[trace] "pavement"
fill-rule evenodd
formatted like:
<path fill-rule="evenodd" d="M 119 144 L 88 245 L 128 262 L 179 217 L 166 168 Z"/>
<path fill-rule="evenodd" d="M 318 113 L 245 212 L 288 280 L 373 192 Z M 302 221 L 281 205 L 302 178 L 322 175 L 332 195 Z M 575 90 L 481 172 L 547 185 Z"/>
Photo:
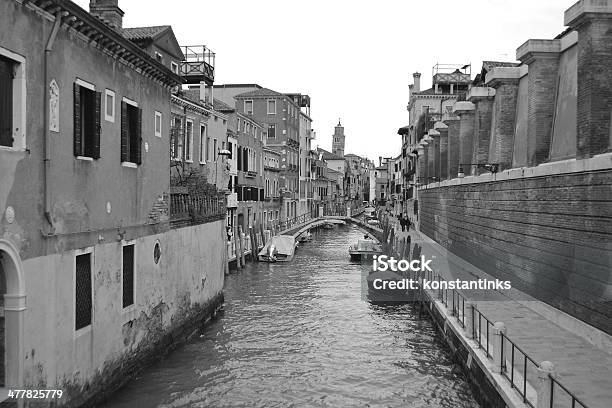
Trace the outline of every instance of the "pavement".
<path fill-rule="evenodd" d="M 548 361 L 553 362 L 555 369 L 555 378 L 577 397 L 589 408 L 612 408 L 612 347 L 608 347 L 605 342 L 597 345 L 587 340 L 586 336 L 577 335 L 575 326 L 571 329 L 558 323 L 561 319 L 553 320 L 536 311 L 552 308 L 514 289 L 507 293 L 495 291 L 461 291 L 464 296 L 472 301 L 484 316 L 493 322 L 503 322 L 507 329 L 506 335 L 527 354 L 537 362 Z M 394 219 L 396 235 L 401 239 L 410 235 L 412 243 L 418 242 L 422 243 L 422 254 L 437 260 L 434 269 L 446 279 L 466 279 L 491 278 L 490 274 L 459 258 L 450 253 L 442 246 L 412 229 L 407 232 L 402 232 L 398 222 Z M 572 408 L 571 401 L 562 389 L 555 387 L 554 408 Z M 522 360 L 515 362 L 515 369 L 522 373 Z M 537 377 L 528 371 L 528 382 L 535 382 Z M 605 333 L 601 333 L 604 339 L 611 339 Z M 439 262 L 439 260 L 450 260 L 447 262 Z M 565 316 L 567 321 L 574 320 Z M 577 402 L 575 407 L 581 407 Z M 561 313 L 555 309 L 557 315 Z"/>

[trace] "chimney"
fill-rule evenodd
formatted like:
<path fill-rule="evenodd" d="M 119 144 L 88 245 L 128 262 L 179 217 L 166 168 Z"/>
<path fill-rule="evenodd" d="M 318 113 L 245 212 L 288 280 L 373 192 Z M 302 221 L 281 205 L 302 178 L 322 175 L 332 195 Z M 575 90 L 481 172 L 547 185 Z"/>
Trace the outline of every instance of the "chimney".
<path fill-rule="evenodd" d="M 90 10 L 90 14 L 98 18 L 111 27 L 118 30 L 122 29 L 122 18 L 124 13 L 118 6 L 118 0 L 90 0 L 89 8 Z"/>
<path fill-rule="evenodd" d="M 414 74 L 413 72 L 413 92 L 420 92 L 420 78 L 421 74 L 419 72 L 415 72 Z"/>

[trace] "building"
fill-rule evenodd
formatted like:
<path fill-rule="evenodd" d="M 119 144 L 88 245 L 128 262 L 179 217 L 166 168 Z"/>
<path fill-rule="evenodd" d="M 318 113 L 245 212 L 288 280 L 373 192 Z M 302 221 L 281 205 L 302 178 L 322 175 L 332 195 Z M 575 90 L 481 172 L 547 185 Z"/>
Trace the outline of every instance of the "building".
<path fill-rule="evenodd" d="M 516 58 L 520 63 L 485 63 L 463 99 L 453 103 L 451 115 L 411 141 L 417 165 L 415 198 L 418 202 L 418 229 L 450 251 L 496 278 L 511 280 L 512 286 L 549 305 L 545 312 L 554 318 L 567 319 L 566 313 L 573 316 L 571 328 L 590 338 L 612 333 L 612 317 L 610 309 L 610 258 L 608 209 L 612 207 L 612 132 L 612 71 L 609 64 L 612 50 L 609 34 L 612 30 L 612 2 L 604 1 L 594 6 L 589 2 L 580 1 L 565 12 L 566 30 L 553 39 L 530 39 L 516 49 Z"/>
<path fill-rule="evenodd" d="M 340 190 L 339 194 L 343 201 L 346 200 L 346 179 L 347 163 L 345 159 L 335 155 L 327 150 L 317 147 L 317 152 L 321 160 L 325 161 L 327 167 L 342 175 L 342 179 L 339 185 Z"/>
<path fill-rule="evenodd" d="M 207 316 L 221 300 L 226 262 L 223 239 L 197 240 L 198 236 L 222 237 L 225 199 L 214 194 L 198 197 L 170 192 L 170 153 L 171 91 L 184 81 L 173 64 L 183 61 L 169 28 L 157 33 L 157 39 L 168 44 L 167 48 L 156 43 L 138 42 L 132 30 L 122 31 L 122 11 L 115 0 L 90 1 L 91 14 L 67 0 L 0 1 L 0 124 L 0 215 L 0 299 L 4 313 L 0 328 L 5 344 L 0 350 L 2 388 L 64 390 L 62 405 L 79 406 L 119 385 L 131 369 L 167 347 L 167 339 L 183 339 L 185 328 Z M 186 215 L 180 229 L 172 222 Z"/>
<path fill-rule="evenodd" d="M 275 223 L 280 221 L 281 204 L 279 187 L 280 181 L 280 173 L 281 153 L 275 150 L 265 147 L 263 148 L 264 160 L 264 187 L 265 197 L 263 205 L 263 221 L 265 226 L 270 230 L 270 223 Z"/>
<path fill-rule="evenodd" d="M 344 158 L 345 144 L 345 139 L 344 128 L 341 124 L 340 119 L 338 123 L 335 127 L 334 132 L 332 139 L 332 154 L 340 158 Z"/>
<path fill-rule="evenodd" d="M 416 159 L 415 150 L 419 141 L 428 130 L 434 127 L 434 124 L 453 116 L 452 107 L 457 98 L 463 98 L 471 83 L 471 65 L 437 64 L 432 67 L 432 87 L 424 90 L 421 89 L 421 74 L 416 71 L 413 75 L 413 84 L 409 86 L 409 101 L 407 107 L 409 114 L 409 125 L 402 128 L 397 132 L 402 136 L 402 148 L 403 188 L 408 197 L 414 197 L 414 190 L 417 183 L 413 171 Z M 403 213 L 411 212 L 415 201 L 411 198 L 404 201 Z M 428 182 L 421 180 L 417 182 L 426 184 Z"/>
<path fill-rule="evenodd" d="M 291 219 L 297 216 L 299 193 L 299 130 L 300 104 L 296 103 L 291 97 L 266 88 L 255 87 L 255 89 L 234 95 L 237 111 L 251 117 L 262 124 L 266 146 L 279 152 L 281 156 L 279 187 L 282 202 L 281 215 L 281 220 Z M 228 86 L 220 89 L 235 89 Z"/>
<path fill-rule="evenodd" d="M 295 102 L 299 104 L 301 108 L 299 115 L 299 200 L 298 215 L 312 212 L 313 190 L 313 181 L 311 172 L 312 164 L 312 155 L 311 157 L 312 142 L 315 138 L 315 134 L 312 128 L 312 120 L 310 117 L 310 99 L 307 95 L 293 94 L 288 94 Z"/>

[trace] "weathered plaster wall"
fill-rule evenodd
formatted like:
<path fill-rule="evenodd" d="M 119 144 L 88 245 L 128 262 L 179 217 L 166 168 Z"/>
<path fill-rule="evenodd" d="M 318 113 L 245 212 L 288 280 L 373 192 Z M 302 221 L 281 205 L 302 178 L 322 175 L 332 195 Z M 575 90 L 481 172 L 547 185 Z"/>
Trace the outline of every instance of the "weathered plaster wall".
<path fill-rule="evenodd" d="M 25 57 L 27 83 L 26 118 L 26 152 L 0 150 L 0 164 L 2 172 L 0 183 L 0 215 L 8 205 L 15 209 L 15 221 L 9 225 L 3 217 L 0 223 L 0 235 L 10 239 L 19 247 L 22 260 L 52 253 L 59 250 L 93 245 L 95 241 L 73 240 L 62 234 L 147 224 L 149 212 L 169 186 L 168 157 L 169 90 L 131 69 L 64 28 L 59 29 L 49 61 L 49 82 L 54 78 L 59 86 L 60 131 L 51 133 L 51 152 L 50 177 L 51 211 L 57 236 L 49 239 L 42 237 L 41 228 L 46 231 L 48 226 L 43 215 L 43 150 L 44 146 L 43 127 L 44 93 L 48 87 L 43 82 L 43 53 L 53 22 L 14 1 L 0 2 L 0 25 L 13 27 L 0 33 L 0 46 Z M 77 78 L 93 84 L 102 94 L 102 112 L 104 108 L 104 91 L 108 88 L 116 93 L 114 123 L 105 120 L 103 112 L 101 122 L 101 158 L 93 161 L 76 160 L 73 153 L 73 84 Z M 143 110 L 142 131 L 142 164 L 137 169 L 121 167 L 120 152 L 121 100 L 122 96 L 136 101 Z M 163 133 L 161 138 L 154 135 L 154 114 L 156 110 L 163 114 Z M 139 231 L 144 234 L 153 232 L 146 228 Z M 111 204 L 111 212 L 107 214 L 107 203 Z"/>
<path fill-rule="evenodd" d="M 73 393 L 85 387 L 78 397 L 80 401 L 101 390 L 106 383 L 117 381 L 133 366 L 133 358 L 145 359 L 169 333 L 174 331 L 205 307 L 222 290 L 227 259 L 223 239 L 224 221 L 171 230 L 164 233 L 134 239 L 136 254 L 135 287 L 135 306 L 122 309 L 121 242 L 110 242 L 93 247 L 93 323 L 89 330 L 76 334 L 74 328 L 74 297 L 75 251 L 30 259 L 24 262 L 28 292 L 28 306 L 25 322 L 25 387 L 30 388 L 60 388 Z M 153 254 L 155 243 L 159 240 L 162 254 L 159 263 L 155 264 Z M 75 394 L 61 400 L 67 405 Z"/>

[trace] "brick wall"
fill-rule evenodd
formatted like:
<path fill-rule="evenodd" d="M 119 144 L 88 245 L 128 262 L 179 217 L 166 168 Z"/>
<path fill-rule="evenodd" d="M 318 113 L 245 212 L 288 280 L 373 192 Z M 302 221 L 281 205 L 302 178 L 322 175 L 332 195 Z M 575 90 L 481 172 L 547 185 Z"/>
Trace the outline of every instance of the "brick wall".
<path fill-rule="evenodd" d="M 612 334 L 612 303 L 609 298 L 612 285 L 612 170 L 601 171 L 441 187 L 419 190 L 421 213 L 421 231 L 459 256 L 498 278 L 511 280 L 513 286 L 598 328 Z"/>
<path fill-rule="evenodd" d="M 528 158 L 527 156 L 528 165 L 534 166 L 548 160 L 550 148 L 555 99 L 558 77 L 558 54 L 549 53 L 552 55 L 542 56 L 529 62 L 528 89 L 528 113 L 527 124 Z"/>
<path fill-rule="evenodd" d="M 512 166 L 512 157 L 516 116 L 516 106 L 518 90 L 518 80 L 500 83 L 496 88 L 496 94 L 493 108 L 495 120 L 493 124 L 491 141 L 489 152 L 489 161 L 493 163 L 499 163 L 501 171 Z"/>
<path fill-rule="evenodd" d="M 488 162 L 489 149 L 491 134 L 491 126 L 493 119 L 493 97 L 487 97 L 485 98 L 475 98 L 474 102 L 476 107 L 475 114 L 473 152 L 471 160 L 471 163 L 483 163 Z M 485 171 L 484 170 L 476 169 L 474 174 L 479 174 Z"/>
<path fill-rule="evenodd" d="M 449 179 L 456 178 L 458 173 L 459 163 L 459 130 L 460 120 L 449 120 L 445 122 L 448 126 L 448 171 Z"/>
<path fill-rule="evenodd" d="M 612 137 L 611 121 L 612 115 L 612 63 L 612 19 L 608 18 L 604 19 L 595 18 L 578 28 L 578 73 L 577 96 L 577 153 L 579 158 L 584 158 L 605 152 L 609 148 Z"/>

